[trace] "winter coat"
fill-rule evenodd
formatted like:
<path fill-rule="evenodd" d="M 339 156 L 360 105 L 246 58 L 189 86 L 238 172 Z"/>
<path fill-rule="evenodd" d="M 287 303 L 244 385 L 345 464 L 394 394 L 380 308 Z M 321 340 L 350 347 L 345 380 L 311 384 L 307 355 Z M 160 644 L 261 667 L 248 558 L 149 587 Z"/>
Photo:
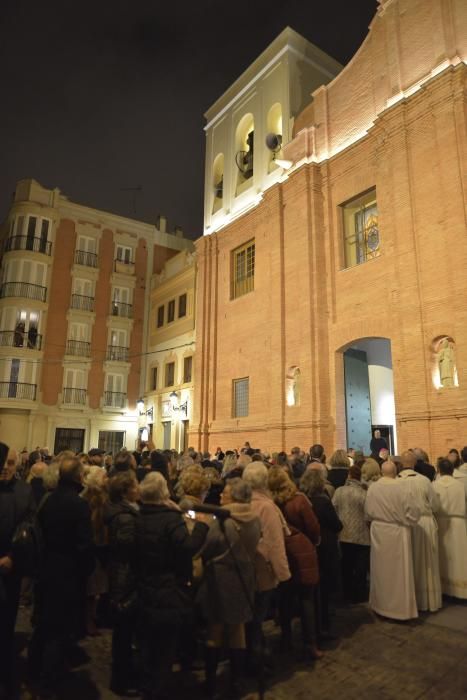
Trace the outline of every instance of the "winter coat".
<path fill-rule="evenodd" d="M 208 525 L 197 521 L 191 534 L 189 534 L 181 512 L 173 506 L 162 504 L 143 504 L 140 509 L 140 516 L 136 521 L 135 571 L 137 580 L 138 600 L 141 624 L 156 627 L 160 624 L 182 624 L 190 614 L 191 600 L 187 590 L 187 584 L 191 581 L 192 557 L 201 549 L 208 531 Z"/>
<path fill-rule="evenodd" d="M 15 478 L 9 481 L 4 481 L 0 482 L 0 558 L 11 553 L 12 538 L 18 525 L 30 517 L 35 510 L 35 503 L 33 494 L 30 485 L 21 480 Z"/>
<path fill-rule="evenodd" d="M 104 521 L 108 529 L 109 547 L 109 563 L 108 568 L 110 600 L 112 604 L 117 605 L 128 600 L 136 588 L 136 581 L 132 564 L 135 550 L 136 534 L 136 523 L 139 516 L 139 510 L 125 501 L 113 502 L 109 501 L 105 506 Z"/>
<path fill-rule="evenodd" d="M 345 484 L 349 475 L 349 471 L 347 467 L 331 467 L 328 472 L 327 480 L 334 488 L 336 490 Z"/>
<path fill-rule="evenodd" d="M 303 585 L 316 585 L 319 580 L 319 568 L 316 547 L 320 539 L 320 524 L 307 497 L 301 493 L 297 493 L 281 507 L 287 523 L 290 527 L 292 533 L 285 540 L 287 554 L 293 581 Z"/>
<path fill-rule="evenodd" d="M 285 548 L 285 536 L 290 533 L 282 514 L 268 493 L 258 490 L 254 490 L 252 495 L 251 508 L 254 514 L 260 519 L 262 536 L 257 547 L 255 561 L 257 590 L 262 591 L 273 590 L 280 582 L 288 580 L 291 576 Z"/>
<path fill-rule="evenodd" d="M 213 623 L 232 624 L 246 623 L 251 620 L 255 589 L 255 554 L 261 535 L 261 527 L 259 519 L 254 515 L 249 504 L 233 503 L 227 506 L 233 517 L 225 519 L 225 537 L 218 520 L 212 522 L 202 553 L 204 573 L 197 596 L 197 601 L 205 619 Z M 227 543 L 226 538 L 230 544 L 230 550 Z"/>
<path fill-rule="evenodd" d="M 314 511 L 320 524 L 321 540 L 318 550 L 318 556 L 321 582 L 331 588 L 335 586 L 339 576 L 339 559 L 338 534 L 342 529 L 342 524 L 329 497 L 326 493 L 312 495 L 311 500 Z"/>
<path fill-rule="evenodd" d="M 367 493 L 367 489 L 357 480 L 349 479 L 344 486 L 336 490 L 333 500 L 333 504 L 338 515 L 343 525 L 339 538 L 341 542 L 364 545 L 370 545 L 370 531 L 365 514 L 365 502 Z"/>

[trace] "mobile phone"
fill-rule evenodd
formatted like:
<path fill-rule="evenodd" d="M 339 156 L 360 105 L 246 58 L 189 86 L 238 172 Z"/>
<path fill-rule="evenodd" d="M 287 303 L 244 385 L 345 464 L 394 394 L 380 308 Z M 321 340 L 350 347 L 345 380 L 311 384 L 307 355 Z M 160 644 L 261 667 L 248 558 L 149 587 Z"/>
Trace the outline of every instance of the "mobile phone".
<path fill-rule="evenodd" d="M 191 519 L 195 519 L 195 515 L 196 515 L 194 510 L 188 510 L 187 513 L 187 517 L 189 517 Z"/>

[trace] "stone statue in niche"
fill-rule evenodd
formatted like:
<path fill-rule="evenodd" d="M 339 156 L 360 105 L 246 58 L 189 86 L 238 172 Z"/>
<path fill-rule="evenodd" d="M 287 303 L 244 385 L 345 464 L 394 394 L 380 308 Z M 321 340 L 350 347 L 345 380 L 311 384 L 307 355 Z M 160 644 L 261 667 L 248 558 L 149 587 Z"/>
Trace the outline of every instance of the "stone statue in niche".
<path fill-rule="evenodd" d="M 438 360 L 440 376 L 440 383 L 443 388 L 447 388 L 455 386 L 455 357 L 454 348 L 448 338 L 441 341 L 438 353 Z"/>
<path fill-rule="evenodd" d="M 296 367 L 293 374 L 293 405 L 297 407 L 300 403 L 300 370 Z"/>

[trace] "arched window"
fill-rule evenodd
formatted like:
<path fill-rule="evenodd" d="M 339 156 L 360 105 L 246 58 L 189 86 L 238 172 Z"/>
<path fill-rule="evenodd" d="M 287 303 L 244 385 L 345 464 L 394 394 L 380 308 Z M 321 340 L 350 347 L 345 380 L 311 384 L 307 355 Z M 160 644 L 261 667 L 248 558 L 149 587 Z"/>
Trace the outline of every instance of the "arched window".
<path fill-rule="evenodd" d="M 452 388 L 459 386 L 456 362 L 455 342 L 452 337 L 446 335 L 436 336 L 431 345 L 432 353 L 432 380 L 435 388 L 440 389 Z"/>
<path fill-rule="evenodd" d="M 280 142 L 282 143 L 283 128 L 282 123 L 282 109 L 280 103 L 275 103 L 268 111 L 266 127 L 267 127 L 267 134 L 273 133 L 280 138 Z M 273 150 L 268 150 L 269 155 L 268 172 L 272 172 L 277 166 L 275 163 L 275 157 L 278 155 Z"/>
<path fill-rule="evenodd" d="M 212 213 L 214 213 L 223 207 L 223 202 L 224 168 L 224 153 L 219 153 L 214 159 L 212 171 L 212 182 L 214 194 L 213 201 Z"/>
<path fill-rule="evenodd" d="M 285 385 L 286 397 L 286 406 L 300 406 L 300 380 L 301 376 L 300 369 L 296 366 L 290 366 L 287 372 Z"/>
<path fill-rule="evenodd" d="M 236 194 L 238 195 L 245 189 L 251 185 L 252 181 L 254 165 L 254 122 L 253 115 L 250 113 L 243 116 L 238 125 L 236 130 L 235 141 L 235 160 L 237 172 L 237 179 Z"/>

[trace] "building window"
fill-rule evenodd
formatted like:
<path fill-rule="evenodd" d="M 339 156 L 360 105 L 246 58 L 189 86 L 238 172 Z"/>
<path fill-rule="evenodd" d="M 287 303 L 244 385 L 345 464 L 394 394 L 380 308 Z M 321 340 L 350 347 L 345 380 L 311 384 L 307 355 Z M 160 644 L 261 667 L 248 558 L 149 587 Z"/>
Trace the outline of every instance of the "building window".
<path fill-rule="evenodd" d="M 175 373 L 175 362 L 171 362 L 166 364 L 165 371 L 165 385 L 166 387 L 170 387 L 174 385 Z"/>
<path fill-rule="evenodd" d="M 184 358 L 184 374 L 183 379 L 184 383 L 188 383 L 192 381 L 192 356 L 189 356 Z"/>
<path fill-rule="evenodd" d="M 158 369 L 157 366 L 155 367 L 151 367 L 150 372 L 150 390 L 156 390 L 157 388 Z"/>
<path fill-rule="evenodd" d="M 233 404 L 232 409 L 233 417 L 245 417 L 249 415 L 249 377 L 238 379 L 233 380 Z"/>
<path fill-rule="evenodd" d="M 124 445 L 125 435 L 125 431 L 99 431 L 98 448 L 114 455 L 114 456 L 122 449 Z"/>
<path fill-rule="evenodd" d="M 254 290 L 255 249 L 255 242 L 253 240 L 232 251 L 232 258 L 231 262 L 232 268 L 231 274 L 232 278 L 232 288 L 231 297 L 234 299 Z"/>
<path fill-rule="evenodd" d="M 132 248 L 127 246 L 117 245 L 116 252 L 116 257 L 117 261 L 127 264 L 131 264 L 133 255 L 132 254 Z"/>
<path fill-rule="evenodd" d="M 186 293 L 179 296 L 178 305 L 178 317 L 181 318 L 186 316 L 187 310 L 187 295 Z"/>
<path fill-rule="evenodd" d="M 157 314 L 157 327 L 159 328 L 163 326 L 164 324 L 164 305 L 158 307 Z"/>
<path fill-rule="evenodd" d="M 175 300 L 170 300 L 168 303 L 168 315 L 167 313 L 168 318 L 167 319 L 168 323 L 173 322 L 175 317 Z"/>
<path fill-rule="evenodd" d="M 378 214 L 376 198 L 376 189 L 374 188 L 368 192 L 342 205 L 344 236 L 344 246 L 345 266 L 350 267 L 379 256 L 381 252 L 380 245 L 380 237 L 378 223 Z"/>

